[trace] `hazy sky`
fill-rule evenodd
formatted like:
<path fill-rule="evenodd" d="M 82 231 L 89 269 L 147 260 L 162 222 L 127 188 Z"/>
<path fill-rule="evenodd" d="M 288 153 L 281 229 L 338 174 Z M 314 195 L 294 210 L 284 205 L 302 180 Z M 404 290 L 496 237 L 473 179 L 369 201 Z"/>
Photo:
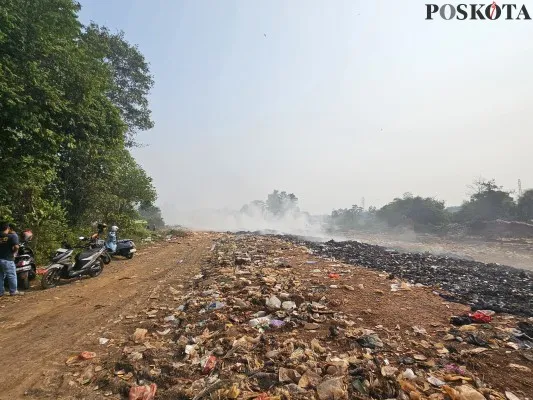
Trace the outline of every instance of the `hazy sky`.
<path fill-rule="evenodd" d="M 524 188 L 533 187 L 532 149 L 533 141 L 533 21 L 425 21 L 426 8 L 423 1 L 227 0 L 206 1 L 150 0 L 82 0 L 81 22 L 93 20 L 114 30 L 124 30 L 129 41 L 137 44 L 150 63 L 156 82 L 150 100 L 156 127 L 138 138 L 148 146 L 134 151 L 134 155 L 154 179 L 166 222 L 177 223 L 177 210 L 238 207 L 252 199 L 263 199 L 275 188 L 296 193 L 303 209 L 315 213 L 329 213 L 332 208 L 348 207 L 365 197 L 367 205 L 379 206 L 406 192 L 445 199 L 448 205 L 457 205 L 466 197 L 467 185 L 476 177 L 494 178 L 509 189 L 516 189 L 519 177 Z M 533 17 L 533 0 L 525 2 Z"/>

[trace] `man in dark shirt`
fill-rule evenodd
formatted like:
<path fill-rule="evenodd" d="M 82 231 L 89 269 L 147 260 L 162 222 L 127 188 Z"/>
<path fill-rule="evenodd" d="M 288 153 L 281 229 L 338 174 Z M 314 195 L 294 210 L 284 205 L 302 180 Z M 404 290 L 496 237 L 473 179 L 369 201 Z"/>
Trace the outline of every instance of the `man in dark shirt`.
<path fill-rule="evenodd" d="M 17 289 L 17 284 L 16 267 L 14 262 L 14 258 L 19 246 L 19 242 L 18 235 L 13 231 L 8 223 L 1 223 L 0 226 L 0 296 L 4 296 L 4 279 L 7 277 L 9 289 L 11 295 L 16 295 L 20 294 Z"/>

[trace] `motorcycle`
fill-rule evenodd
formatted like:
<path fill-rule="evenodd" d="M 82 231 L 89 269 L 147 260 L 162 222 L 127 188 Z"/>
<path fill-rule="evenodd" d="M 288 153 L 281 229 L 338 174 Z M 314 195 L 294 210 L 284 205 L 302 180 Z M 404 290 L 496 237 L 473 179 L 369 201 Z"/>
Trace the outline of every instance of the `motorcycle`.
<path fill-rule="evenodd" d="M 30 242 L 33 236 L 31 231 L 27 230 L 22 233 L 18 251 L 14 261 L 16 266 L 17 286 L 19 289 L 28 290 L 30 286 L 30 281 L 36 278 L 36 264 L 33 250 L 28 246 L 28 242 Z M 7 277 L 4 283 L 7 287 Z"/>
<path fill-rule="evenodd" d="M 111 261 L 111 257 L 107 248 L 105 245 L 105 241 L 98 238 L 100 237 L 95 234 L 91 237 L 90 241 L 89 246 L 92 249 L 98 249 L 103 248 L 102 259 L 105 265 L 109 264 Z"/>
<path fill-rule="evenodd" d="M 125 257 L 128 259 L 132 259 L 137 250 L 133 241 L 134 240 L 128 239 L 119 239 L 121 240 L 117 240 L 117 246 L 115 252 L 112 252 L 108 247 L 107 252 L 111 255 L 117 255 Z"/>
<path fill-rule="evenodd" d="M 103 254 L 105 250 L 104 246 L 95 248 L 91 248 L 90 244 L 85 244 L 72 247 L 65 241 L 52 258 L 52 262 L 40 272 L 42 273 L 41 286 L 44 289 L 55 287 L 61 279 L 72 279 L 87 275 L 91 277 L 95 277 L 101 274 L 104 267 Z M 83 250 L 75 256 L 73 261 L 73 255 L 75 248 L 80 248 Z M 79 237 L 80 243 L 89 240 L 84 237 Z"/>
<path fill-rule="evenodd" d="M 30 281 L 35 279 L 36 275 L 36 268 L 35 257 L 32 249 L 28 245 L 27 241 L 22 241 L 20 245 L 15 261 L 18 284 L 18 288 L 20 288 L 27 291 L 30 287 Z"/>

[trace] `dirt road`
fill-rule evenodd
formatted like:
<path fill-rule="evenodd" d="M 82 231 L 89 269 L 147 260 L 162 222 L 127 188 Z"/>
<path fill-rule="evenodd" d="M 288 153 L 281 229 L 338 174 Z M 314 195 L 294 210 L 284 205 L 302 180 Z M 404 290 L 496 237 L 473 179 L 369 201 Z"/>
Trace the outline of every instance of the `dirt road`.
<path fill-rule="evenodd" d="M 93 279 L 84 279 L 66 284 L 52 290 L 31 290 L 22 297 L 0 299 L 0 351 L 2 363 L 0 370 L 0 399 L 37 398 L 57 398 L 53 392 L 64 383 L 57 380 L 57 374 L 69 356 L 88 350 L 98 345 L 98 333 L 102 328 L 131 313 L 148 299 L 161 283 L 185 281 L 198 272 L 202 258 L 209 252 L 214 235 L 198 234 L 175 243 L 157 244 L 143 250 L 132 260 L 116 260 L 106 266 L 102 275 Z"/>

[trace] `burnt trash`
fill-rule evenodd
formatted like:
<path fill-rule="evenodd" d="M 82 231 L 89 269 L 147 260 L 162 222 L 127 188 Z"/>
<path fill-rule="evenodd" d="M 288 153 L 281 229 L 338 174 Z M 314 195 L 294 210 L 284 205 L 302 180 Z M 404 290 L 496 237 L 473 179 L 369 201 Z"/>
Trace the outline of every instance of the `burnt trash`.
<path fill-rule="evenodd" d="M 384 247 L 355 241 L 331 241 L 325 242 L 307 241 L 297 236 L 279 235 L 277 237 L 311 249 L 314 254 L 351 264 L 386 272 L 390 275 L 398 276 L 408 281 L 429 286 L 439 286 L 442 290 L 441 296 L 447 300 L 466 304 L 477 310 L 490 310 L 500 313 L 509 313 L 529 317 L 533 317 L 533 272 L 499 264 L 478 262 L 468 259 L 424 253 L 406 253 L 388 249 Z"/>

